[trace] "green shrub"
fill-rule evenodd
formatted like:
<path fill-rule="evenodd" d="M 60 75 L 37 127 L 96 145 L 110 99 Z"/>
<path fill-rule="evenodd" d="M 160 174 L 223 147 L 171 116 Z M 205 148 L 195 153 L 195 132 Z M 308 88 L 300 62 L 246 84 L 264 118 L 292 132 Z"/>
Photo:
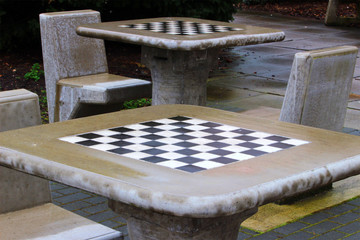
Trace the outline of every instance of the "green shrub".
<path fill-rule="evenodd" d="M 25 74 L 24 77 L 27 80 L 34 80 L 35 82 L 39 81 L 42 76 L 44 75 L 44 71 L 40 69 L 40 67 L 39 63 L 34 63 L 30 71 Z"/>
<path fill-rule="evenodd" d="M 124 109 L 132 109 L 141 107 L 150 106 L 151 104 L 151 100 L 153 99 L 147 98 L 142 98 L 140 99 L 125 101 L 123 105 Z"/>
<path fill-rule="evenodd" d="M 93 9 L 101 12 L 103 21 L 109 21 L 155 17 L 176 16 L 191 17 L 227 21 L 232 19 L 232 15 L 236 10 L 235 4 L 242 0 L 153 0 L 155 1 L 148 0 L 33 0 L 29 1 L 21 0 L 0 0 L 0 50 L 12 50 L 25 47 L 40 48 L 39 14 L 45 12 L 64 11 L 84 9 Z"/>

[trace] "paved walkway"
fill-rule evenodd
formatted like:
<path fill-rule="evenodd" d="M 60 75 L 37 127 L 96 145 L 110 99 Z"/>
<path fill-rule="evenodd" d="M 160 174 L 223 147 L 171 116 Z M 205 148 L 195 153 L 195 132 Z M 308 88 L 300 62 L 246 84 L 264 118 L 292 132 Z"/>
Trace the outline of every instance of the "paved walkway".
<path fill-rule="evenodd" d="M 302 19 L 263 14 L 237 13 L 235 17 L 235 22 L 281 29 L 286 32 L 286 39 L 282 42 L 233 48 L 224 50 L 226 66 L 211 73 L 208 86 L 208 106 L 237 112 L 246 111 L 250 112 L 255 109 L 273 109 L 275 113 L 270 116 L 275 118 L 281 106 L 291 68 L 293 57 L 296 52 L 343 45 L 354 45 L 360 48 L 360 29 L 332 27 L 327 27 L 321 22 Z M 320 211 L 277 228 L 264 232 L 240 228 L 238 239 L 289 239 L 293 240 L 298 239 L 360 239 L 360 198 L 355 198 L 335 206 Z M 106 199 L 97 195 L 56 183 L 51 184 L 53 201 L 54 203 L 83 216 L 105 225 L 121 231 L 125 239 L 129 239 L 127 235 L 126 221 L 108 208 Z M 360 60 L 356 67 L 351 99 L 350 98 L 344 132 L 360 136 L 360 110 Z"/>

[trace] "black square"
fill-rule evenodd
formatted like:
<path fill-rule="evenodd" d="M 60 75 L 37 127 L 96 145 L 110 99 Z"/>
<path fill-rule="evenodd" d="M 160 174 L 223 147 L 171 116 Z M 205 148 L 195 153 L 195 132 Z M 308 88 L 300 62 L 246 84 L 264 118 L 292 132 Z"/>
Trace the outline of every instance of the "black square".
<path fill-rule="evenodd" d="M 255 148 L 263 146 L 262 145 L 254 143 L 249 142 L 245 142 L 237 145 L 240 146 L 250 148 Z"/>
<path fill-rule="evenodd" d="M 154 156 L 167 152 L 165 151 L 160 149 L 154 148 L 150 149 L 149 149 L 142 151 L 141 152 L 149 154 Z"/>
<path fill-rule="evenodd" d="M 135 151 L 123 148 L 115 148 L 117 149 L 108 150 L 108 152 L 116 153 L 117 154 L 121 154 L 119 155 L 129 153 L 132 152 L 133 152 Z"/>
<path fill-rule="evenodd" d="M 222 126 L 221 124 L 212 122 L 208 122 L 200 124 L 202 126 L 211 127 L 213 128 L 217 127 Z"/>
<path fill-rule="evenodd" d="M 189 149 L 181 149 L 183 150 L 174 151 L 177 153 L 182 154 L 188 156 L 194 155 L 200 153 L 200 152 L 195 150 Z"/>
<path fill-rule="evenodd" d="M 205 136 L 204 138 L 211 140 L 217 141 L 225 139 L 227 137 L 223 137 L 218 135 L 211 135 L 209 136 Z"/>
<path fill-rule="evenodd" d="M 197 137 L 195 137 L 183 134 L 180 135 L 172 137 L 180 140 L 185 140 L 183 141 L 193 139 Z"/>
<path fill-rule="evenodd" d="M 178 129 L 173 129 L 172 132 L 182 133 L 186 133 L 193 132 L 193 130 L 191 130 L 184 128 L 176 128 Z"/>
<path fill-rule="evenodd" d="M 282 141 L 287 140 L 290 138 L 279 136 L 274 135 L 272 136 L 266 137 L 265 139 L 277 141 Z"/>
<path fill-rule="evenodd" d="M 110 136 L 113 138 L 115 138 L 120 140 L 132 138 L 134 137 L 126 134 L 119 133 L 121 134 L 117 134 Z"/>
<path fill-rule="evenodd" d="M 92 139 L 102 137 L 102 135 L 91 133 L 84 133 L 86 134 L 77 135 L 80 137 L 88 139 Z"/>
<path fill-rule="evenodd" d="M 237 160 L 225 157 L 218 157 L 220 158 L 211 159 L 211 161 L 220 163 L 225 164 L 234 163 L 232 162 L 237 162 Z"/>
<path fill-rule="evenodd" d="M 141 137 L 147 139 L 152 140 L 157 140 L 165 137 L 154 134 L 148 134 L 150 135 L 145 135 Z"/>
<path fill-rule="evenodd" d="M 176 159 L 177 161 L 190 164 L 196 163 L 204 160 L 202 159 L 193 157 L 189 156 L 190 157 L 185 157 Z"/>
<path fill-rule="evenodd" d="M 283 149 L 285 149 L 293 147 L 293 145 L 283 143 L 279 142 L 279 143 L 270 144 L 269 146 L 275 147 Z"/>
<path fill-rule="evenodd" d="M 150 121 L 146 122 L 140 123 L 141 125 L 150 126 L 148 127 L 153 127 L 161 125 L 165 125 L 164 124 L 153 121 Z"/>
<path fill-rule="evenodd" d="M 152 156 L 150 157 L 142 158 L 141 160 L 148 162 L 155 163 L 157 163 L 166 161 L 168 160 L 157 156 Z"/>
<path fill-rule="evenodd" d="M 180 142 L 172 145 L 183 147 L 188 148 L 198 145 L 198 144 L 193 143 L 189 142 L 187 142 L 183 141 L 185 142 Z"/>
<path fill-rule="evenodd" d="M 115 142 L 111 142 L 111 145 L 113 145 L 121 147 L 132 145 L 134 144 L 129 142 L 123 141 L 117 141 Z"/>
<path fill-rule="evenodd" d="M 213 150 L 208 153 L 215 154 L 220 156 L 224 156 L 227 155 L 232 154 L 233 152 L 221 149 L 215 149 L 217 150 Z"/>
<path fill-rule="evenodd" d="M 153 127 L 151 127 L 149 128 L 140 130 L 142 131 L 150 133 L 155 133 L 159 132 L 164 131 L 164 130 Z"/>
<path fill-rule="evenodd" d="M 102 143 L 92 140 L 84 140 L 86 141 L 77 142 L 77 144 L 85 146 L 91 146 L 100 144 Z"/>
<path fill-rule="evenodd" d="M 242 153 L 253 156 L 260 156 L 268 153 L 266 152 L 265 152 L 257 150 L 251 149 L 252 150 L 248 150 L 243 152 Z"/>
<path fill-rule="evenodd" d="M 236 137 L 235 138 L 235 139 L 247 141 L 250 141 L 258 139 L 258 138 L 250 136 L 244 135 Z"/>
<path fill-rule="evenodd" d="M 191 165 L 188 165 L 184 166 L 176 168 L 176 169 L 192 173 L 201 171 L 206 170 L 206 169 L 196 166 Z"/>
<path fill-rule="evenodd" d="M 248 134 L 253 133 L 256 131 L 245 129 L 239 129 L 231 131 L 232 132 L 242 134 Z"/>
<path fill-rule="evenodd" d="M 218 149 L 223 148 L 229 146 L 230 146 L 230 144 L 218 142 L 210 142 L 212 143 L 205 144 L 205 145 L 217 148 L 220 148 Z"/>
<path fill-rule="evenodd" d="M 177 117 L 172 117 L 168 119 L 179 121 L 184 121 L 189 120 L 192 118 L 181 116 L 175 116 Z"/>
<path fill-rule="evenodd" d="M 165 143 L 164 143 L 156 141 L 147 141 L 149 142 L 145 142 L 141 144 L 151 147 L 157 147 L 162 146 L 167 144 Z"/>
<path fill-rule="evenodd" d="M 131 131 L 135 131 L 134 130 L 129 128 L 123 127 L 115 127 L 117 128 L 112 128 L 108 130 L 119 132 L 122 133 Z"/>

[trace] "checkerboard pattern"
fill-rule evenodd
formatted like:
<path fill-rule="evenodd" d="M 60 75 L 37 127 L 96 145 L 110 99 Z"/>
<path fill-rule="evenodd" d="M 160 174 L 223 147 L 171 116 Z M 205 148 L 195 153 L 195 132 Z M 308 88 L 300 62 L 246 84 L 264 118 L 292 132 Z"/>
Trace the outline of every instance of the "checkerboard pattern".
<path fill-rule="evenodd" d="M 170 117 L 172 118 L 161 119 L 85 133 L 60 138 L 60 140 L 103 151 L 172 168 L 192 173 L 223 166 L 235 162 L 247 160 L 262 155 L 276 152 L 309 143 L 305 141 L 263 132 L 256 131 L 190 117 L 182 116 Z"/>
<path fill-rule="evenodd" d="M 123 25 L 119 25 L 119 27 L 132 28 L 142 30 L 146 30 L 168 34 L 175 35 L 188 35 L 209 34 L 219 32 L 239 31 L 244 29 L 239 28 L 235 28 L 227 26 L 216 25 L 186 21 L 166 21 L 164 22 L 155 22 L 135 24 Z"/>

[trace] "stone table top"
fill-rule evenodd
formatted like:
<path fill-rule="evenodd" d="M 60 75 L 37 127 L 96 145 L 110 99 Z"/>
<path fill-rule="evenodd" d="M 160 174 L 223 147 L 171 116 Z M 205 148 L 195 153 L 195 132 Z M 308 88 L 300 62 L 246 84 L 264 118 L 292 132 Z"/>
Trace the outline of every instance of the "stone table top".
<path fill-rule="evenodd" d="M 79 35 L 84 36 L 109 40 L 125 42 L 159 48 L 173 50 L 181 50 L 185 51 L 196 50 L 204 50 L 210 48 L 215 48 L 263 43 L 267 42 L 282 41 L 285 37 L 284 32 L 275 29 L 239 24 L 191 18 L 170 17 L 166 18 L 161 18 L 145 19 L 98 23 L 79 26 L 76 31 Z"/>
<path fill-rule="evenodd" d="M 241 114 L 198 106 L 182 105 L 158 105 L 149 107 L 124 111 L 4 132 L 0 133 L 0 164 L 12 168 L 99 194 L 111 199 L 143 208 L 178 216 L 209 217 L 229 215 L 249 209 L 303 191 L 327 184 L 360 173 L 360 137 L 277 121 L 251 117 Z"/>

